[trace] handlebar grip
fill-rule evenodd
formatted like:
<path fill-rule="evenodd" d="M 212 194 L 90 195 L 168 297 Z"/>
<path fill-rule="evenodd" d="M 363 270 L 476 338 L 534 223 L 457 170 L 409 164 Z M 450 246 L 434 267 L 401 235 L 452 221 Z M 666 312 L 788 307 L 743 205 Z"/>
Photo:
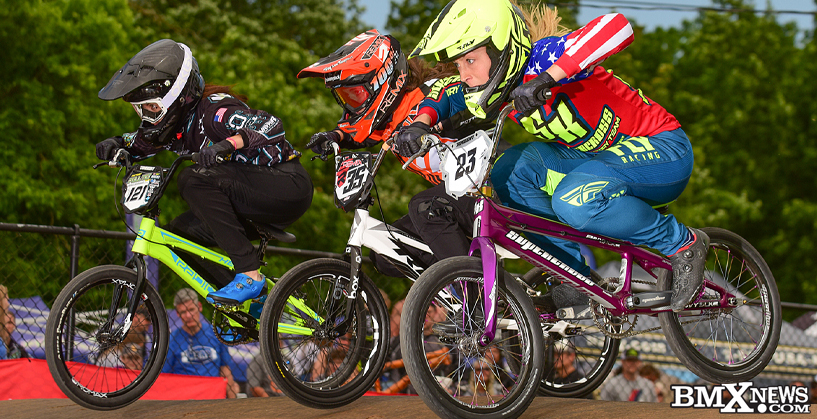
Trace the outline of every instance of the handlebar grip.
<path fill-rule="evenodd" d="M 543 103 L 550 99 L 552 95 L 552 93 L 550 89 L 549 88 L 545 88 L 535 93 L 535 99 L 539 102 Z"/>
<path fill-rule="evenodd" d="M 200 156 L 200 152 L 195 152 L 190 154 L 190 159 L 195 163 L 199 163 Z M 219 155 L 217 156 L 216 157 L 216 162 L 219 163 L 223 163 L 225 160 L 223 156 Z"/>

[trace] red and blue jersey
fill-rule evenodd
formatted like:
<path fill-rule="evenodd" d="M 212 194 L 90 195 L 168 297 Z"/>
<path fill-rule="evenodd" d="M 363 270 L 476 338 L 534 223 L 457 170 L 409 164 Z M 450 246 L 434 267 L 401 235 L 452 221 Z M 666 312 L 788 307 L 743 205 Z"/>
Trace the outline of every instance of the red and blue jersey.
<path fill-rule="evenodd" d="M 649 136 L 665 131 L 677 129 L 680 125 L 675 117 L 658 104 L 599 65 L 603 60 L 627 47 L 633 41 L 633 31 L 627 19 L 621 14 L 614 13 L 598 17 L 583 27 L 564 36 L 544 38 L 534 43 L 522 82 L 527 82 L 556 64 L 568 75 L 551 89 L 553 97 L 527 118 L 522 113 L 515 113 L 510 116 L 528 131 L 544 141 L 557 142 L 571 148 L 586 152 L 599 152 L 630 137 Z M 423 100 L 419 113 L 431 115 L 433 121 L 447 118 L 466 107 L 461 88 L 451 94 Z"/>

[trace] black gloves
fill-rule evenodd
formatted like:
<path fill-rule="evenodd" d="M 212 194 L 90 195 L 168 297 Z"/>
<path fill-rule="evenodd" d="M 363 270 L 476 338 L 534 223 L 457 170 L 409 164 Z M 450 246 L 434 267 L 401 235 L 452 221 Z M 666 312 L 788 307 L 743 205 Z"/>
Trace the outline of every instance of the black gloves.
<path fill-rule="evenodd" d="M 326 132 L 320 132 L 313 134 L 306 146 L 318 155 L 329 155 L 333 150 L 331 144 L 331 142 L 339 143 L 343 137 L 335 131 L 328 131 Z"/>
<path fill-rule="evenodd" d="M 543 105 L 549 97 L 549 88 L 557 85 L 557 82 L 546 72 L 540 74 L 535 78 L 517 87 L 511 92 L 510 99 L 514 101 L 515 110 L 528 116 L 537 108 Z"/>
<path fill-rule="evenodd" d="M 96 155 L 99 159 L 104 160 L 111 160 L 115 154 L 118 149 L 123 148 L 124 142 L 123 138 L 120 136 L 114 136 L 116 137 L 111 137 L 96 144 Z"/>
<path fill-rule="evenodd" d="M 205 168 L 209 168 L 218 164 L 218 157 L 228 155 L 233 152 L 235 148 L 231 141 L 225 139 L 201 150 L 198 163 Z"/>
<path fill-rule="evenodd" d="M 421 146 L 421 137 L 430 132 L 430 126 L 420 121 L 417 121 L 408 126 L 401 128 L 396 138 L 396 143 L 398 154 L 407 158 L 412 156 L 420 150 Z"/>

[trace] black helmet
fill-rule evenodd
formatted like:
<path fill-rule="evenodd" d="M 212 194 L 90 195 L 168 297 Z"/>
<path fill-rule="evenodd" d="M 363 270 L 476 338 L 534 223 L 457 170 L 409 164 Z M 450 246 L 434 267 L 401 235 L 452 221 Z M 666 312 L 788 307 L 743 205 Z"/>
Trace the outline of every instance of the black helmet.
<path fill-rule="evenodd" d="M 200 73 L 196 60 L 187 46 L 168 39 L 164 39 L 153 43 L 142 50 L 133 57 L 113 76 L 106 86 L 99 91 L 98 98 L 105 100 L 114 100 L 120 98 L 131 103 L 142 120 L 138 132 L 142 139 L 155 146 L 164 146 L 172 140 L 202 96 L 204 88 L 204 80 Z"/>

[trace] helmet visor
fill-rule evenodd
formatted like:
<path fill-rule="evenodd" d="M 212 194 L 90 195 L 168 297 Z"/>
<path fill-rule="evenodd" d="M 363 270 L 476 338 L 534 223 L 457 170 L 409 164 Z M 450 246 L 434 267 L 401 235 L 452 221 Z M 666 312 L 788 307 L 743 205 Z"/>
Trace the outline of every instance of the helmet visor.
<path fill-rule="evenodd" d="M 142 120 L 151 124 L 155 124 L 162 120 L 162 119 L 166 114 L 168 109 L 163 105 L 162 100 L 158 98 L 154 98 L 143 101 L 130 103 L 134 109 Z"/>
<path fill-rule="evenodd" d="M 349 112 L 354 114 L 361 110 L 362 106 L 366 103 L 370 96 L 370 92 L 366 85 L 357 85 L 355 86 L 344 86 L 333 89 L 333 93 L 340 104 Z"/>

